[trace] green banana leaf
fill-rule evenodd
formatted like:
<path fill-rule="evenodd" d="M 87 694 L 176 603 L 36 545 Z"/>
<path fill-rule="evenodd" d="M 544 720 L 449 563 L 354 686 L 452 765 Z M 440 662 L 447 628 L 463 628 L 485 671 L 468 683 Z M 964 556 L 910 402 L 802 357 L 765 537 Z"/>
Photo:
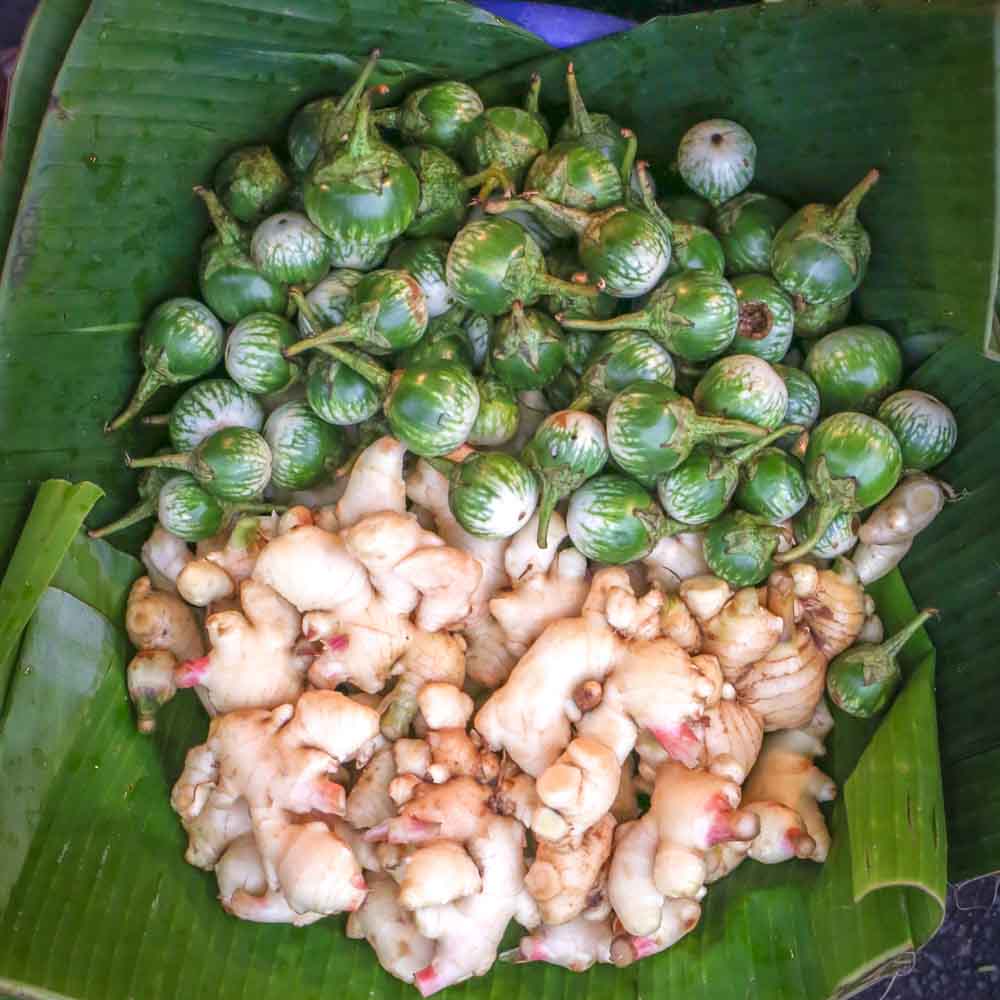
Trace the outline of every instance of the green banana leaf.
<path fill-rule="evenodd" d="M 988 605 L 1000 586 L 997 564 L 980 558 L 997 531 L 989 512 L 997 491 L 990 449 L 1000 378 L 979 353 L 992 318 L 994 236 L 979 223 L 995 200 L 991 132 L 964 126 L 994 120 L 993 11 L 986 4 L 858 3 L 825 0 L 662 19 L 571 53 L 589 102 L 637 128 L 645 157 L 664 167 L 687 125 L 711 112 L 744 120 L 759 139 L 761 186 L 798 200 L 835 198 L 872 164 L 884 169 L 884 183 L 863 212 L 877 250 L 859 310 L 904 338 L 947 344 L 914 374 L 914 384 L 944 396 L 959 412 L 961 445 L 942 473 L 968 493 L 921 538 L 902 569 L 916 596 L 943 609 L 932 630 L 937 652 L 919 635 L 905 650 L 906 687 L 878 727 L 838 717 L 826 767 L 843 791 L 830 816 L 835 845 L 827 864 L 744 865 L 710 892 L 699 928 L 668 953 L 625 970 L 601 967 L 582 977 L 540 966 L 504 966 L 452 993 L 619 997 L 677 989 L 697 999 L 761 996 L 802 1000 L 845 995 L 898 965 L 933 933 L 942 918 L 949 838 L 953 875 L 995 868 L 1000 857 L 1000 795 L 994 787 L 1000 736 L 988 709 L 996 631 Z M 458 2 L 232 3 L 188 0 L 102 0 L 88 8 L 54 82 L 61 114 L 41 121 L 0 285 L 0 561 L 12 546 L 39 481 L 53 476 L 92 481 L 108 492 L 93 521 L 114 517 L 133 501 L 134 479 L 120 467 L 121 450 L 151 448 L 156 438 L 139 429 L 107 440 L 99 429 L 131 389 L 136 374 L 135 337 L 144 314 L 160 298 L 192 289 L 195 250 L 206 225 L 189 192 L 228 148 L 266 134 L 276 138 L 291 109 L 316 94 L 342 88 L 370 47 L 382 46 L 394 90 L 431 76 L 493 74 L 481 86 L 493 100 L 518 98 L 531 69 L 543 72 L 545 99 L 557 110 L 567 54 L 549 55 L 541 42 Z M 243 924 L 221 913 L 210 877 L 182 863 L 184 837 L 167 801 L 186 749 L 205 734 L 205 718 L 188 692 L 169 705 L 153 738 L 137 737 L 125 694 L 126 645 L 119 612 L 138 564 L 70 531 L 54 544 L 29 531 L 11 567 L 27 566 L 37 605 L 30 619 L 0 620 L 15 658 L 0 728 L 0 770 L 19 802 L 0 825 L 0 980 L 0 993 L 86 997 L 403 996 L 411 991 L 381 971 L 365 944 L 346 940 L 336 919 L 301 929 Z M 914 611 L 901 577 L 895 573 L 876 589 L 880 611 L 891 629 Z M 938 757 L 935 682 L 941 711 L 941 766 Z"/>

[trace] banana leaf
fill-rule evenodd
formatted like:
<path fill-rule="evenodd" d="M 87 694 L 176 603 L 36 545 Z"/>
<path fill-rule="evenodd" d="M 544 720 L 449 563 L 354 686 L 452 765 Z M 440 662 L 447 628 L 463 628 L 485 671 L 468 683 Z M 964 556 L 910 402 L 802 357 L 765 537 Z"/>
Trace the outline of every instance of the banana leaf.
<path fill-rule="evenodd" d="M 912 378 L 957 407 L 961 445 L 942 473 L 971 497 L 945 512 L 902 567 L 919 600 L 943 609 L 932 638 L 915 637 L 905 650 L 906 687 L 878 728 L 839 717 L 826 767 L 843 791 L 830 817 L 835 846 L 827 864 L 744 865 L 710 892 L 699 928 L 668 953 L 623 971 L 603 966 L 580 978 L 546 967 L 507 965 L 453 993 L 613 997 L 678 989 L 695 998 L 762 996 L 800 1000 L 845 995 L 898 965 L 934 932 L 942 917 L 949 833 L 952 872 L 986 871 L 1000 859 L 1000 797 L 989 765 L 1000 753 L 1000 735 L 989 715 L 991 600 L 1000 585 L 996 562 L 977 558 L 998 532 L 988 513 L 997 493 L 989 450 L 1000 381 L 979 353 L 993 318 L 994 234 L 979 223 L 995 197 L 991 130 L 977 127 L 994 119 L 994 13 L 987 4 L 859 3 L 822 0 L 661 19 L 570 53 L 590 104 L 637 128 L 645 157 L 664 167 L 686 126 L 710 113 L 743 120 L 758 138 L 760 186 L 799 201 L 836 198 L 872 164 L 884 169 L 882 188 L 863 212 L 877 248 L 859 311 L 903 337 L 947 342 Z M 136 375 L 135 340 L 142 318 L 156 300 L 193 289 L 195 249 L 206 226 L 188 191 L 229 148 L 264 135 L 274 137 L 298 103 L 343 86 L 371 46 L 381 45 L 395 92 L 422 78 L 495 72 L 480 83 L 491 100 L 519 98 L 530 70 L 543 72 L 545 98 L 557 121 L 566 56 L 480 12 L 454 2 L 249 3 L 105 0 L 89 7 L 54 83 L 65 116 L 43 117 L 0 285 L 0 464 L 0 557 L 11 546 L 38 482 L 55 475 L 98 483 L 107 493 L 93 520 L 113 517 L 132 501 L 133 478 L 120 468 L 120 451 L 154 443 L 141 429 L 106 440 L 99 427 L 128 393 Z M 19 650 L 0 731 L 0 768 L 16 780 L 36 749 L 41 756 L 25 773 L 33 806 L 0 821 L 0 839 L 17 847 L 0 860 L 0 992 L 99 998 L 201 996 L 404 996 L 410 991 L 380 971 L 366 945 L 344 939 L 337 919 L 300 929 L 242 924 L 221 913 L 210 877 L 182 863 L 183 837 L 167 800 L 185 750 L 205 734 L 205 716 L 186 692 L 168 707 L 153 739 L 136 736 L 125 695 L 120 605 L 138 566 L 107 556 L 108 546 L 78 538 L 44 588 Z M 880 610 L 891 628 L 914 610 L 901 577 L 895 573 L 876 590 Z M 941 700 L 941 755 L 950 814 L 944 823 L 934 684 Z"/>

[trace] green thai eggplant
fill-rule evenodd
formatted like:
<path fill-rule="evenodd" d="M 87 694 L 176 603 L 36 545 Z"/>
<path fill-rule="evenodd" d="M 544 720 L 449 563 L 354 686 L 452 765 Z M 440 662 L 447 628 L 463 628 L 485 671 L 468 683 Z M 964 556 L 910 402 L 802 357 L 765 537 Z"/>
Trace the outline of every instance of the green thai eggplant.
<path fill-rule="evenodd" d="M 225 367 L 230 378 L 248 392 L 259 395 L 268 395 L 285 391 L 298 379 L 300 372 L 298 363 L 286 357 L 285 352 L 297 343 L 296 328 L 284 317 L 267 313 L 257 313 L 244 318 L 231 329 L 225 351 Z"/>
<path fill-rule="evenodd" d="M 713 213 L 712 205 L 706 200 L 692 193 L 682 193 L 666 196 L 658 201 L 661 209 L 673 223 L 678 221 L 687 222 L 698 226 L 711 228 Z"/>
<path fill-rule="evenodd" d="M 743 192 L 715 209 L 711 225 L 722 247 L 728 276 L 752 273 L 767 274 L 770 270 L 771 252 L 775 234 L 792 214 L 792 209 L 781 199 L 755 192 Z"/>
<path fill-rule="evenodd" d="M 493 317 L 474 312 L 468 312 L 460 324 L 468 339 L 473 359 L 472 367 L 474 371 L 482 371 L 488 358 L 489 346 L 495 324 Z"/>
<path fill-rule="evenodd" d="M 545 313 L 535 310 L 525 310 L 520 301 L 515 301 L 509 314 L 501 318 L 496 326 L 490 352 L 490 368 L 495 376 L 515 391 L 542 388 L 553 380 L 565 364 L 566 354 L 562 333 L 558 324 Z"/>
<path fill-rule="evenodd" d="M 484 104 L 476 91 L 466 83 L 449 80 L 435 82 L 411 92 L 398 109 L 391 109 L 375 114 L 379 126 L 396 128 L 406 143 L 434 146 L 456 156 L 467 139 L 471 123 L 484 112 Z"/>
<path fill-rule="evenodd" d="M 511 440 L 517 432 L 519 417 L 517 397 L 514 391 L 497 379 L 490 377 L 480 377 L 477 381 L 480 403 L 479 409 L 468 438 L 468 443 L 475 447 L 497 447 Z"/>
<path fill-rule="evenodd" d="M 306 398 L 309 405 L 320 418 L 333 425 L 344 426 L 359 424 L 370 419 L 381 409 L 390 384 L 391 374 L 358 350 L 326 344 L 309 363 L 306 379 Z"/>
<path fill-rule="evenodd" d="M 725 119 L 709 119 L 692 126 L 681 139 L 677 156 L 677 168 L 681 177 L 690 189 L 716 206 L 734 197 L 744 190 L 753 179 L 756 157 L 756 145 L 750 133 L 738 123 Z"/>
<path fill-rule="evenodd" d="M 711 571 L 737 589 L 757 585 L 766 580 L 775 567 L 775 554 L 782 535 L 781 529 L 760 518 L 741 510 L 733 510 L 723 514 L 707 528 L 704 541 L 704 557 Z"/>
<path fill-rule="evenodd" d="M 429 319 L 441 316 L 455 305 L 454 295 L 447 286 L 445 272 L 449 243 L 444 240 L 432 238 L 402 240 L 395 245 L 386 262 L 387 268 L 407 271 L 417 282 L 424 294 Z"/>
<path fill-rule="evenodd" d="M 822 414 L 826 415 L 847 410 L 873 414 L 885 398 L 898 389 L 902 376 L 902 356 L 897 342 L 889 333 L 875 326 L 861 325 L 842 329 L 825 335 L 812 346 L 805 360 L 804 369 L 816 384 L 820 397 Z"/>
<path fill-rule="evenodd" d="M 777 363 L 784 358 L 791 344 L 794 332 L 794 308 L 791 299 L 768 274 L 745 274 L 732 278 L 732 285 L 739 304 L 739 318 L 736 336 L 728 350 L 734 354 L 754 355 L 772 363 Z"/>
<path fill-rule="evenodd" d="M 302 338 L 310 337 L 342 323 L 353 300 L 355 288 L 364 276 L 363 272 L 350 269 L 337 269 L 312 287 L 304 297 L 306 305 L 304 309 L 299 307 L 301 292 L 293 293 L 292 298 L 296 304 L 298 329 Z"/>
<path fill-rule="evenodd" d="M 535 241 L 517 223 L 501 218 L 489 218 L 467 224 L 456 236 L 449 251 L 446 268 L 447 283 L 460 303 L 477 313 L 496 317 L 508 312 L 516 300 L 529 307 L 544 295 L 564 292 L 576 295 L 587 294 L 597 296 L 597 288 L 567 283 L 546 273 L 542 253 Z"/>
<path fill-rule="evenodd" d="M 741 421 L 699 415 L 690 401 L 667 386 L 657 382 L 636 382 L 619 393 L 612 401 L 608 409 L 606 423 L 608 447 L 611 455 L 621 469 L 644 485 L 652 487 L 659 476 L 669 473 L 684 461 L 698 443 L 736 440 L 748 443 L 763 438 L 766 433 L 762 428 Z"/>
<path fill-rule="evenodd" d="M 722 358 L 715 362 L 702 377 L 695 388 L 693 398 L 695 405 L 706 413 L 748 422 L 770 431 L 783 422 L 788 403 L 788 391 L 783 380 L 769 363 L 755 356 L 734 354 Z"/>
<path fill-rule="evenodd" d="M 673 354 L 688 361 L 697 362 L 716 357 L 728 348 L 736 334 L 739 312 L 738 300 L 730 284 L 721 276 L 703 270 L 685 272 L 668 278 L 654 291 L 643 309 L 602 321 L 593 320 L 561 319 L 562 325 L 569 329 L 615 330 L 626 329 L 645 331 Z"/>
<path fill-rule="evenodd" d="M 857 544 L 860 520 L 854 512 L 842 511 L 836 515 L 824 531 L 815 542 L 811 550 L 812 554 L 821 558 L 830 559 L 847 553 Z M 808 504 L 793 519 L 793 531 L 797 544 L 813 537 L 820 514 L 820 507 L 814 504 Z"/>
<path fill-rule="evenodd" d="M 368 270 L 384 259 L 390 243 L 404 232 L 415 218 L 420 199 L 419 181 L 408 161 L 397 151 L 382 141 L 370 120 L 372 89 L 361 97 L 353 125 L 346 141 L 329 143 L 326 138 L 310 168 L 303 185 L 306 214 L 314 225 L 329 238 L 333 266 Z"/>
<path fill-rule="evenodd" d="M 453 463 L 450 475 L 449 494 L 449 506 L 454 517 L 465 530 L 476 537 L 488 539 L 509 538 L 528 522 L 534 513 L 539 499 L 539 487 L 535 476 L 523 463 L 513 456 L 500 452 L 473 453 L 460 462 Z"/>
<path fill-rule="evenodd" d="M 581 375 L 578 393 L 570 408 L 584 410 L 593 409 L 604 410 L 618 393 L 633 383 L 643 381 L 656 382 L 673 389 L 675 377 L 674 364 L 669 352 L 649 336 L 637 330 L 619 330 L 605 336 L 590 354 L 590 362 Z"/>
<path fill-rule="evenodd" d="M 902 683 L 902 674 L 897 662 L 897 656 L 917 631 L 931 617 L 937 614 L 937 609 L 925 609 L 894 636 L 880 644 L 858 643 L 835 657 L 829 665 L 827 676 L 827 691 L 836 706 L 854 717 L 869 718 L 885 710 Z"/>
<path fill-rule="evenodd" d="M 270 280 L 287 285 L 313 285 L 327 275 L 330 268 L 332 248 L 328 239 L 306 216 L 298 212 L 289 211 L 273 215 L 263 220 L 254 231 L 250 245 L 251 257 L 256 268 Z"/>
<path fill-rule="evenodd" d="M 775 278 L 789 294 L 800 297 L 809 305 L 832 303 L 850 296 L 863 280 L 871 253 L 870 238 L 857 219 L 857 211 L 861 200 L 878 180 L 879 171 L 873 170 L 835 206 L 811 204 L 800 209 L 781 226 L 774 238 L 771 255 L 771 270 Z"/>
<path fill-rule="evenodd" d="M 309 488 L 336 471 L 345 452 L 345 442 L 340 430 L 321 419 L 305 401 L 291 401 L 277 408 L 269 415 L 263 430 L 263 436 L 271 451 L 272 458 L 271 481 L 276 488 L 291 490 L 301 490 Z"/>
<path fill-rule="evenodd" d="M 173 451 L 190 451 L 212 434 L 225 427 L 240 426 L 259 431 L 263 425 L 265 416 L 263 407 L 258 398 L 230 379 L 207 379 L 194 384 L 179 397 L 168 414 L 144 418 L 143 423 L 151 425 L 167 425 Z"/>
<path fill-rule="evenodd" d="M 146 321 L 140 341 L 140 355 L 144 371 L 134 395 L 123 411 L 105 426 L 105 432 L 118 430 L 135 418 L 153 395 L 163 386 L 183 384 L 208 374 L 222 359 L 224 336 L 223 328 L 216 316 L 202 303 L 190 298 L 172 298 L 157 306 Z"/>
<path fill-rule="evenodd" d="M 398 370 L 393 374 L 385 404 L 385 413 L 393 435 L 411 451 L 423 457 L 445 456 L 466 441 L 473 426 L 479 409 L 479 395 L 475 378 L 466 367 L 456 364 L 441 364 L 433 366 Z"/>
<path fill-rule="evenodd" d="M 573 546 L 587 558 L 610 564 L 623 564 L 639 560 L 648 555 L 663 537 L 689 530 L 688 526 L 674 522 L 667 518 L 651 494 L 633 479 L 618 474 L 605 474 L 588 480 L 570 496 L 567 518 L 567 528 Z"/>
<path fill-rule="evenodd" d="M 126 464 L 131 468 L 152 468 L 175 469 L 190 473 L 200 486 L 220 500 L 236 502 L 247 501 L 259 496 L 271 479 L 272 455 L 267 443 L 261 435 L 247 428 L 227 427 L 210 436 L 189 452 L 135 459 L 126 454 Z"/>
<path fill-rule="evenodd" d="M 162 528 L 186 542 L 197 542 L 217 535 L 231 517 L 238 513 L 266 514 L 283 509 L 272 504 L 256 503 L 226 503 L 199 484 L 193 476 L 181 473 L 173 475 L 160 491 L 157 504 L 157 515 Z"/>
<path fill-rule="evenodd" d="M 820 412 L 820 402 L 819 391 L 812 379 L 800 369 L 776 363 L 773 368 L 783 380 L 789 398 L 783 417 L 783 423 L 794 423 L 803 426 L 807 431 L 813 427 L 819 418 Z M 786 449 L 792 449 L 801 438 L 800 435 L 779 441 L 779 446 Z"/>
<path fill-rule="evenodd" d="M 350 88 L 341 97 L 324 97 L 311 101 L 298 110 L 292 120 L 287 137 L 287 144 L 293 164 L 298 173 L 304 175 L 314 161 L 325 139 L 331 144 L 335 144 L 350 132 L 357 114 L 358 104 L 381 54 L 376 48 L 370 54 Z"/>
<path fill-rule="evenodd" d="M 616 335 L 604 336 L 593 331 L 579 331 L 570 331 L 563 336 L 566 349 L 566 367 L 578 376 L 582 375 L 592 360 L 592 356 L 598 347 L 606 340 Z"/>
<path fill-rule="evenodd" d="M 250 239 L 236 220 L 226 209 L 214 192 L 197 185 L 193 190 L 204 202 L 211 218 L 215 231 L 205 239 L 202 245 L 199 273 L 199 285 L 203 298 L 216 315 L 227 323 L 233 323 L 254 312 L 269 312 L 282 313 L 287 309 L 288 295 L 285 285 L 268 278 L 258 270 L 250 256 Z"/>
<path fill-rule="evenodd" d="M 558 502 L 600 471 L 606 463 L 609 455 L 604 426 L 598 419 L 581 411 L 565 410 L 548 415 L 539 425 L 525 447 L 521 457 L 525 464 L 538 476 L 540 489 L 539 515 L 537 539 L 538 545 L 543 548 L 547 546 L 547 533 L 552 512 Z"/>
<path fill-rule="evenodd" d="M 809 493 L 802 467 L 798 459 L 782 449 L 770 447 L 759 452 L 742 466 L 740 479 L 734 498 L 736 505 L 748 513 L 761 517 L 773 524 L 779 524 L 793 517 L 803 509 L 809 500 Z"/>
<path fill-rule="evenodd" d="M 804 462 L 810 492 L 816 502 L 817 511 L 813 532 L 782 557 L 782 561 L 792 561 L 810 552 L 823 536 L 837 514 L 860 512 L 878 503 L 894 488 L 902 473 L 902 456 L 898 442 L 888 427 L 871 417 L 861 413 L 843 412 L 826 418 L 811 432 Z"/>
<path fill-rule="evenodd" d="M 597 295 L 589 294 L 589 289 L 585 287 L 580 295 L 575 290 L 586 278 L 582 264 L 574 251 L 566 248 L 557 248 L 546 255 L 545 264 L 548 274 L 567 283 L 557 291 L 544 297 L 544 306 L 551 316 L 561 314 L 569 318 L 586 318 L 603 319 L 612 316 L 617 308 L 617 301 L 604 291 Z M 581 333 L 576 336 L 585 336 L 593 342 L 600 338 L 595 334 Z"/>
<path fill-rule="evenodd" d="M 903 390 L 888 397 L 879 408 L 877 416 L 894 434 L 900 445 L 904 469 L 911 471 L 931 469 L 945 460 L 953 450 L 957 441 L 957 424 L 953 413 L 945 404 L 930 394 L 916 390 Z"/>
<path fill-rule="evenodd" d="M 576 77 L 574 64 L 570 61 L 566 73 L 566 84 L 569 101 L 569 117 L 555 135 L 555 142 L 582 141 L 590 148 L 600 150 L 608 161 L 619 167 L 624 158 L 628 141 L 622 134 L 622 128 L 611 116 L 601 113 L 588 111 L 582 98 Z"/>
<path fill-rule="evenodd" d="M 658 498 L 667 514 L 678 521 L 690 525 L 705 524 L 715 519 L 729 506 L 738 486 L 742 467 L 782 434 L 800 432 L 801 428 L 795 425 L 786 425 L 759 440 L 724 454 L 709 446 L 700 445 L 695 447 L 683 462 L 656 482 Z"/>
<path fill-rule="evenodd" d="M 806 339 L 817 337 L 842 327 L 850 311 L 851 303 L 851 296 L 828 303 L 808 304 L 799 296 L 794 296 L 795 307 L 794 330 L 796 336 Z"/>
<path fill-rule="evenodd" d="M 265 145 L 257 145 L 236 150 L 221 161 L 215 170 L 214 181 L 215 192 L 224 206 L 238 221 L 255 224 L 284 202 L 291 188 L 291 180 L 269 147 Z"/>
<path fill-rule="evenodd" d="M 467 335 L 460 323 L 464 310 L 459 306 L 454 311 L 446 313 L 431 320 L 424 335 L 416 344 L 397 353 L 394 357 L 394 366 L 404 368 L 442 363 L 458 363 L 468 368 L 472 368 L 472 351 Z"/>
<path fill-rule="evenodd" d="M 709 229 L 683 220 L 671 220 L 672 256 L 666 272 L 671 275 L 690 270 L 705 270 L 722 276 L 725 268 L 725 257 L 719 241 Z"/>
<path fill-rule="evenodd" d="M 339 325 L 298 341 L 285 350 L 285 356 L 289 358 L 326 344 L 348 344 L 357 346 L 372 354 L 385 355 L 413 346 L 425 333 L 428 322 L 427 302 L 420 285 L 407 271 L 384 269 L 365 274 L 355 286 L 353 299 Z M 293 296 L 300 310 L 309 314 L 309 305 L 294 291 Z"/>

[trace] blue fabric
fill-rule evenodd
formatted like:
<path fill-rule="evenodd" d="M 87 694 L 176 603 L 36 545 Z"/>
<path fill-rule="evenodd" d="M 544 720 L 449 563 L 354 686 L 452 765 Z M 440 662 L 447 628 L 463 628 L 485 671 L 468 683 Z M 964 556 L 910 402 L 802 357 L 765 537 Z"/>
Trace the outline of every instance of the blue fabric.
<path fill-rule="evenodd" d="M 583 10 L 569 6 L 508 0 L 476 0 L 475 5 L 507 20 L 535 34 L 556 48 L 568 48 L 612 34 L 629 30 L 636 22 L 601 13 Z"/>

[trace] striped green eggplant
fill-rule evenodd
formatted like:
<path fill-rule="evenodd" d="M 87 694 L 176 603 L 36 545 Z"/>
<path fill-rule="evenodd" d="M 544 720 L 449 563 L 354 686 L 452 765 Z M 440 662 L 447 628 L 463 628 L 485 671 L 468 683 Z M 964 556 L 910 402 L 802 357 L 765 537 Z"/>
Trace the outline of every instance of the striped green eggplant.
<path fill-rule="evenodd" d="M 711 225 L 723 249 L 727 275 L 739 275 L 751 273 L 766 274 L 770 271 L 771 250 L 776 233 L 793 212 L 783 200 L 761 193 L 747 191 L 725 202 L 715 210 Z"/>
<path fill-rule="evenodd" d="M 304 214 L 293 211 L 286 211 L 265 218 L 255 229 L 251 239 L 250 251 L 255 267 L 269 279 L 287 285 L 311 285 L 321 280 L 329 271 L 331 264 L 331 247 L 328 239 Z"/>
<path fill-rule="evenodd" d="M 324 421 L 337 426 L 350 426 L 368 420 L 381 410 L 390 382 L 390 373 L 361 352 L 349 348 L 327 345 L 319 350 L 309 363 L 306 378 L 306 400 L 313 411 Z"/>
<path fill-rule="evenodd" d="M 409 93 L 399 108 L 376 113 L 376 120 L 380 126 L 396 128 L 405 142 L 432 146 L 456 155 L 465 143 L 472 122 L 484 112 L 484 105 L 478 93 L 466 83 L 452 80 L 443 80 L 421 87 Z"/>
<path fill-rule="evenodd" d="M 830 559 L 848 553 L 857 544 L 860 520 L 855 512 L 841 511 L 832 520 L 813 545 L 810 553 L 821 558 Z M 793 529 L 796 542 L 801 543 L 811 538 L 816 530 L 821 511 L 820 507 L 814 504 L 808 504 L 793 519 Z"/>
<path fill-rule="evenodd" d="M 267 145 L 256 145 L 238 149 L 226 156 L 215 169 L 213 183 L 217 196 L 228 211 L 241 222 L 256 223 L 284 202 L 292 186 L 291 180 L 273 152 Z"/>
<path fill-rule="evenodd" d="M 519 417 L 517 397 L 514 391 L 496 378 L 486 376 L 477 379 L 480 404 L 476 418 L 468 437 L 468 443 L 475 447 L 496 447 L 510 441 L 517 432 Z"/>
<path fill-rule="evenodd" d="M 709 526 L 705 533 L 704 556 L 711 571 L 737 589 L 757 585 L 763 582 L 775 568 L 775 554 L 782 535 L 781 529 L 756 516 L 741 510 L 732 510 L 723 514 Z"/>
<path fill-rule="evenodd" d="M 690 189 L 716 206 L 736 196 L 750 184 L 753 178 L 756 159 L 756 144 L 748 131 L 736 122 L 725 119 L 710 119 L 693 125 L 682 137 L 677 154 L 677 168 L 681 177 Z"/>
<path fill-rule="evenodd" d="M 517 532 L 533 516 L 539 500 L 539 487 L 535 475 L 518 459 L 502 452 L 474 452 L 463 460 L 453 464 L 449 486 L 449 506 L 455 518 L 464 529 L 476 537 L 490 539 L 508 538 Z"/>
<path fill-rule="evenodd" d="M 808 304 L 799 296 L 794 296 L 795 311 L 794 326 L 795 335 L 804 339 L 812 339 L 842 327 L 850 311 L 852 301 L 850 296 L 828 303 Z"/>
<path fill-rule="evenodd" d="M 393 435 L 415 454 L 426 457 L 445 455 L 465 443 L 474 424 L 479 408 L 479 396 L 476 381 L 471 372 L 462 365 L 452 363 L 398 370 L 393 374 L 385 404 L 385 413 Z"/>
<path fill-rule="evenodd" d="M 491 345 L 489 362 L 492 373 L 501 381 L 516 391 L 543 388 L 555 378 L 565 363 L 566 353 L 562 332 L 558 324 L 546 314 L 537 310 L 525 310 L 520 301 L 515 301 L 509 314 L 498 320 Z"/>
<path fill-rule="evenodd" d="M 784 381 L 788 397 L 788 401 L 782 422 L 799 424 L 808 430 L 814 426 L 820 416 L 820 402 L 819 391 L 812 379 L 801 369 L 782 364 L 773 364 L 773 368 Z M 793 448 L 800 437 L 796 436 L 779 441 L 779 446 L 788 449 Z"/>
<path fill-rule="evenodd" d="M 238 513 L 249 513 L 267 514 L 282 509 L 271 504 L 257 503 L 225 503 L 202 486 L 189 473 L 174 474 L 160 490 L 157 506 L 158 521 L 165 530 L 187 542 L 196 542 L 216 536 L 231 518 Z"/>
<path fill-rule="evenodd" d="M 769 363 L 755 356 L 734 354 L 722 358 L 715 362 L 702 377 L 695 388 L 693 398 L 695 405 L 706 413 L 749 422 L 769 430 L 775 428 L 783 421 L 788 404 L 788 391 L 783 380 Z"/>
<path fill-rule="evenodd" d="M 902 377 L 902 357 L 897 341 L 886 331 L 872 325 L 858 325 L 829 333 L 813 344 L 805 360 L 804 370 L 814 381 L 819 391 L 822 415 L 826 415 L 847 410 L 874 414 L 883 400 L 897 389 Z"/>
<path fill-rule="evenodd" d="M 442 239 L 423 238 L 403 240 L 395 245 L 386 262 L 387 268 L 407 271 L 417 282 L 424 294 L 428 317 L 432 319 L 447 312 L 455 305 L 454 295 L 447 285 L 445 272 L 449 243 Z"/>
<path fill-rule="evenodd" d="M 768 447 L 759 452 L 742 466 L 740 478 L 734 497 L 735 504 L 745 511 L 763 518 L 772 524 L 779 524 L 795 516 L 808 503 L 810 495 L 801 463 L 797 458 L 781 448 Z"/>
<path fill-rule="evenodd" d="M 605 336 L 591 354 L 590 363 L 581 375 L 578 393 L 572 404 L 573 409 L 606 409 L 614 397 L 627 386 L 639 381 L 656 382 L 673 389 L 675 377 L 674 365 L 669 352 L 650 336 L 637 330 L 619 330 Z M 587 331 L 575 331 L 578 335 Z"/>
<path fill-rule="evenodd" d="M 168 415 L 144 419 L 144 423 L 155 424 L 167 423 L 173 451 L 190 451 L 212 434 L 225 427 L 240 426 L 259 431 L 264 423 L 264 408 L 256 397 L 233 381 L 226 379 L 207 379 L 194 384 L 179 397 Z"/>
<path fill-rule="evenodd" d="M 321 419 L 305 401 L 291 401 L 277 408 L 269 415 L 263 430 L 263 436 L 271 451 L 272 459 L 271 482 L 277 488 L 290 490 L 300 490 L 309 488 L 337 470 L 345 451 L 344 437 L 338 428 Z"/>
<path fill-rule="evenodd" d="M 772 363 L 779 362 L 785 357 L 794 336 L 794 307 L 791 299 L 768 274 L 745 274 L 732 278 L 732 286 L 739 304 L 739 317 L 736 335 L 728 351 L 734 354 L 754 355 Z"/>
<path fill-rule="evenodd" d="M 880 405 L 877 416 L 894 434 L 900 445 L 905 470 L 928 470 L 943 462 L 954 448 L 957 441 L 957 423 L 951 410 L 937 398 L 927 393 L 916 390 L 902 390 L 891 395 Z"/>
<path fill-rule="evenodd" d="M 343 322 L 353 299 L 355 288 L 365 274 L 360 271 L 345 268 L 335 270 L 311 288 L 304 297 L 305 307 L 301 305 L 302 296 L 298 289 L 293 290 L 292 297 L 296 304 L 298 329 L 302 338 L 312 336 Z"/>
<path fill-rule="evenodd" d="M 285 352 L 297 343 L 296 330 L 288 320 L 275 314 L 257 313 L 244 318 L 231 329 L 225 351 L 225 366 L 230 379 L 252 394 L 265 395 L 284 391 L 298 379 L 300 372 L 297 362 L 286 357 Z"/>
<path fill-rule="evenodd" d="M 706 270 L 719 275 L 723 275 L 725 268 L 725 258 L 721 244 L 714 234 L 707 228 L 682 220 L 671 220 L 672 254 L 667 273 L 674 274 L 691 270 Z"/>

